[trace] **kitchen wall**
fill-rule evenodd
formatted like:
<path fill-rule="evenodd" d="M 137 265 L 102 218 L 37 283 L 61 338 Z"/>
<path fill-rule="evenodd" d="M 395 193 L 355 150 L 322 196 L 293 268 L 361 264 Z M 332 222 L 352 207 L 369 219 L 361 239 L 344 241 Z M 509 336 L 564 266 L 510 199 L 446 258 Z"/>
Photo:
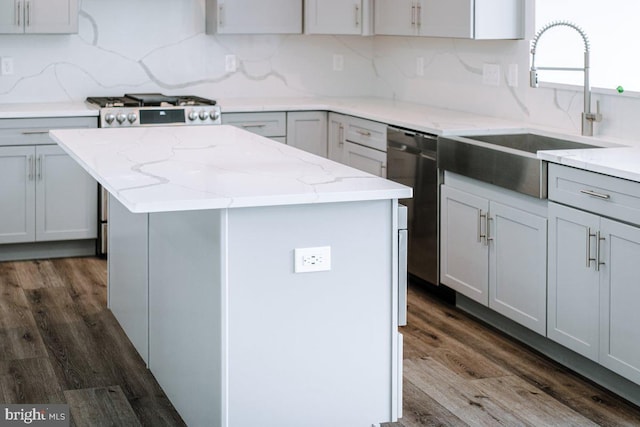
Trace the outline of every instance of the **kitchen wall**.
<path fill-rule="evenodd" d="M 308 36 L 214 36 L 204 34 L 204 0 L 81 0 L 80 30 L 78 35 L 0 35 L 0 56 L 13 56 L 15 63 L 15 75 L 0 77 L 0 103 L 82 100 L 89 95 L 117 95 L 128 92 L 189 93 L 216 98 L 237 97 L 376 96 L 513 119 L 536 125 L 552 126 L 566 132 L 579 133 L 582 107 L 582 90 L 532 88 L 528 87 L 529 41 L 478 41 L 409 37 Z M 640 96 L 619 95 L 609 91 L 593 95 L 601 104 L 604 121 L 596 125 L 596 134 L 632 142 L 640 132 Z M 482 84 L 482 68 L 485 63 L 500 64 L 503 78 L 498 87 Z M 225 73 L 224 56 L 231 53 L 238 55 L 239 69 L 234 73 Z M 518 66 L 518 87 L 507 86 L 505 77 L 510 63 Z M 332 71 L 332 57 L 337 53 L 344 55 L 344 72 Z M 417 75 L 416 58 L 424 59 L 424 75 Z"/>

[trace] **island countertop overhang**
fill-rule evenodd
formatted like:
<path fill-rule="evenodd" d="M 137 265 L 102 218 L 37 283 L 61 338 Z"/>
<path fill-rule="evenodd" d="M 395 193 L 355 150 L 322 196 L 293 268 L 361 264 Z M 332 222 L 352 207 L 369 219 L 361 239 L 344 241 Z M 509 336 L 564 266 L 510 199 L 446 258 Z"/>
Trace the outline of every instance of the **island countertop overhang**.
<path fill-rule="evenodd" d="M 51 130 L 50 135 L 59 145 L 131 212 L 142 213 L 213 209 L 408 198 L 412 196 L 411 188 L 300 150 L 232 126 L 176 126 L 118 129 L 69 129 Z"/>

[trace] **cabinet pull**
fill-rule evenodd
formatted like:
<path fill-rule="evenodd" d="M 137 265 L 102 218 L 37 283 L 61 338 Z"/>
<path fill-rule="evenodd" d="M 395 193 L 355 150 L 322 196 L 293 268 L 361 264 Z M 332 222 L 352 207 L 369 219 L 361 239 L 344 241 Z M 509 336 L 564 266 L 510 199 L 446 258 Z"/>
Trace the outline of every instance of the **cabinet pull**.
<path fill-rule="evenodd" d="M 219 27 L 223 27 L 224 26 L 223 19 L 224 8 L 223 5 L 219 5 L 219 10 L 218 17 Z"/>
<path fill-rule="evenodd" d="M 480 208 L 479 212 L 477 224 L 477 231 L 478 235 L 477 240 L 478 243 L 482 242 L 482 239 L 486 239 L 487 235 L 482 233 L 482 221 L 484 217 L 485 221 L 485 227 L 486 225 L 486 219 L 487 215 L 482 213 L 484 212 Z"/>
<path fill-rule="evenodd" d="M 32 155 L 31 154 L 28 158 L 29 169 L 28 178 L 29 181 L 32 181 L 34 177 L 34 156 Z"/>
<path fill-rule="evenodd" d="M 26 26 L 30 26 L 30 1 L 27 1 L 26 4 Z"/>
<path fill-rule="evenodd" d="M 357 3 L 355 6 L 355 24 L 357 28 L 360 24 L 360 7 Z"/>
<path fill-rule="evenodd" d="M 488 211 L 485 217 L 485 225 L 486 223 L 485 229 L 486 233 L 485 244 L 487 246 L 489 246 L 490 241 L 492 241 L 495 239 L 492 237 L 490 237 L 490 221 L 493 221 L 493 218 L 490 217 L 490 213 Z"/>
<path fill-rule="evenodd" d="M 596 192 L 590 190 L 582 189 L 584 190 L 580 190 L 580 193 L 584 194 L 598 198 L 606 200 L 610 199 L 610 195 Z"/>
<path fill-rule="evenodd" d="M 416 11 L 416 23 L 419 28 L 421 25 L 421 3 L 418 2 L 417 4 Z"/>
<path fill-rule="evenodd" d="M 17 26 L 21 26 L 21 6 L 22 0 L 18 0 L 20 1 L 17 1 L 17 13 L 16 17 L 17 19 Z"/>
<path fill-rule="evenodd" d="M 369 137 L 371 136 L 371 132 L 367 131 L 359 130 L 357 130 L 357 133 L 361 134 L 360 135 Z"/>
<path fill-rule="evenodd" d="M 42 155 L 39 155 L 37 158 L 37 180 L 40 181 L 42 180 Z"/>
<path fill-rule="evenodd" d="M 605 264 L 604 262 L 600 261 L 601 257 L 601 242 L 605 240 L 605 238 L 601 236 L 601 235 L 600 231 L 597 231 L 596 236 L 596 260 L 595 258 L 596 271 L 600 271 L 600 266 Z"/>
<path fill-rule="evenodd" d="M 265 123 L 252 124 L 248 123 L 250 124 L 241 124 L 240 126 L 243 128 L 263 128 L 267 126 Z"/>
<path fill-rule="evenodd" d="M 31 131 L 22 131 L 21 134 L 24 135 L 33 135 L 44 134 L 48 134 L 49 131 L 47 130 L 33 130 Z"/>
<path fill-rule="evenodd" d="M 586 268 L 590 268 L 591 261 L 596 261 L 596 258 L 592 258 L 591 255 L 590 245 L 591 241 L 591 237 L 596 237 L 596 234 L 595 234 L 591 232 L 591 227 L 587 228 L 586 241 Z"/>
<path fill-rule="evenodd" d="M 411 25 L 415 25 L 416 5 L 414 4 L 412 4 L 411 11 Z"/>
<path fill-rule="evenodd" d="M 339 125 L 338 144 L 339 146 L 343 146 L 344 144 L 344 128 L 343 124 L 341 124 Z"/>

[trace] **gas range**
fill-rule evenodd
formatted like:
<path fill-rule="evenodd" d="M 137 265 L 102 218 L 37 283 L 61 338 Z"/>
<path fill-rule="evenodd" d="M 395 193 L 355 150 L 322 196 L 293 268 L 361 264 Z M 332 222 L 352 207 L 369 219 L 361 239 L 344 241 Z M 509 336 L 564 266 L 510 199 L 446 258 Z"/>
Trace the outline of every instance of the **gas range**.
<path fill-rule="evenodd" d="M 168 96 L 157 93 L 145 93 L 143 94 L 126 94 L 120 97 L 87 97 L 86 102 L 100 107 L 100 127 L 109 128 L 147 126 L 188 125 L 214 125 L 221 124 L 221 118 L 220 107 L 216 105 L 216 101 L 195 96 Z"/>

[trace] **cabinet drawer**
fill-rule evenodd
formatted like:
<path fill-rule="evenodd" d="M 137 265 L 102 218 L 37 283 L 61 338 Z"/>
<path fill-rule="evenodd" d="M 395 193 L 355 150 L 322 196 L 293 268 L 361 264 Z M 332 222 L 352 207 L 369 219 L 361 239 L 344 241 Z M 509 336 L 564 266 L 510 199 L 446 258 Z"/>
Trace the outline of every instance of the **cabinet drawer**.
<path fill-rule="evenodd" d="M 549 199 L 561 203 L 609 217 L 636 224 L 640 224 L 640 183 L 574 168 L 553 164 L 549 164 Z"/>
<path fill-rule="evenodd" d="M 286 136 L 286 112 L 261 112 L 259 113 L 226 113 L 222 115 L 222 124 L 232 125 L 263 136 L 270 137 L 282 137 Z"/>
<path fill-rule="evenodd" d="M 347 125 L 346 134 L 346 140 L 355 143 L 386 152 L 386 124 L 375 122 L 354 117 L 350 117 Z"/>
<path fill-rule="evenodd" d="M 48 135 L 49 129 L 72 128 L 94 128 L 98 126 L 97 117 L 71 117 L 67 118 L 31 118 L 9 119 L 0 119 L 0 146 L 36 145 L 51 144 L 56 144 Z"/>

